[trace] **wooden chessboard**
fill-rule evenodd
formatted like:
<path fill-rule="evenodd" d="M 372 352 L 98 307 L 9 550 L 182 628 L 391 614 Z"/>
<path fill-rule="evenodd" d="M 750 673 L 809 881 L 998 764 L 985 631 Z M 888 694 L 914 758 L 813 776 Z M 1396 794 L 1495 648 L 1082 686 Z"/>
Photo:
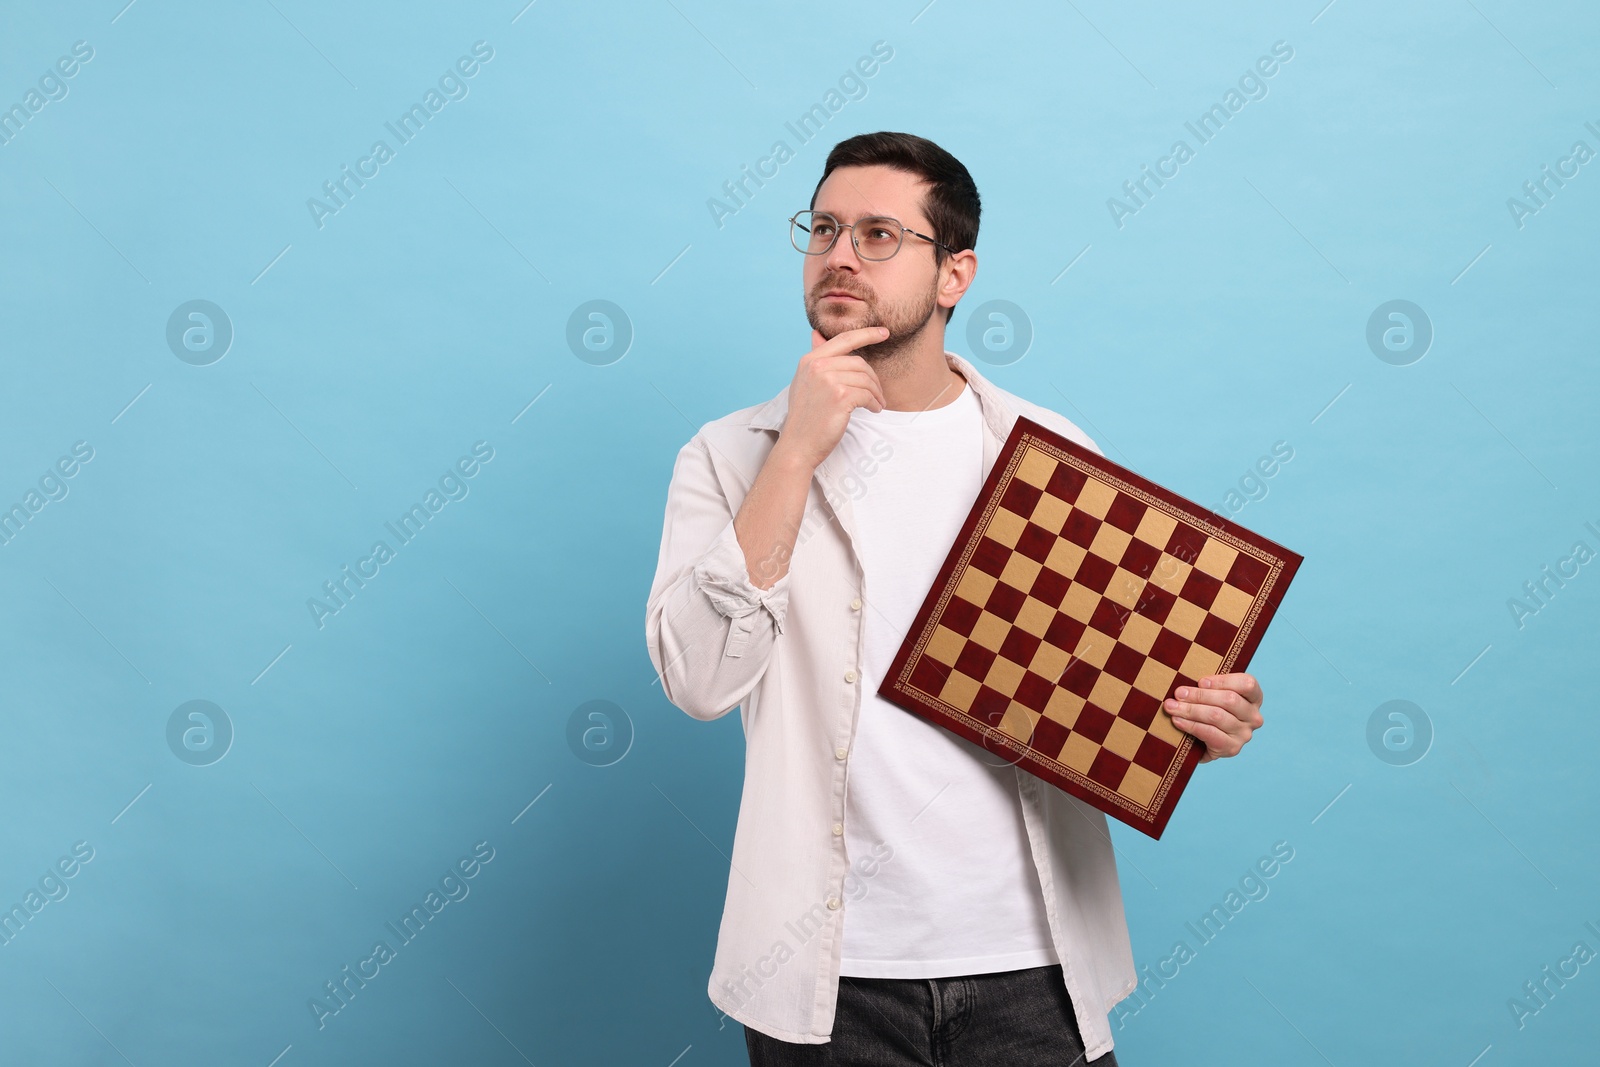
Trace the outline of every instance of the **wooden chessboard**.
<path fill-rule="evenodd" d="M 1303 558 L 1024 417 L 1019 417 L 879 690 L 880 696 L 977 744 L 1158 840 L 1201 754 L 1202 743 L 1176 727 L 1162 705 L 1178 686 L 1195 685 L 1204 675 L 1244 670 Z"/>

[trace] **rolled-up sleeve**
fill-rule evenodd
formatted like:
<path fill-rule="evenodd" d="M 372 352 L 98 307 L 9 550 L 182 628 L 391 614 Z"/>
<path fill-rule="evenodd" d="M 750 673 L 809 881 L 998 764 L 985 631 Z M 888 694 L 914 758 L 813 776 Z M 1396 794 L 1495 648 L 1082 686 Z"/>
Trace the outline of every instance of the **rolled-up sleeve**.
<path fill-rule="evenodd" d="M 650 658 L 669 701 L 697 719 L 716 719 L 739 704 L 756 686 L 767 667 L 787 611 L 791 574 L 789 570 L 767 590 L 753 584 L 733 523 L 734 510 L 722 491 L 705 440 L 698 434 L 678 452 L 668 493 L 658 563 L 646 609 L 646 637 Z"/>

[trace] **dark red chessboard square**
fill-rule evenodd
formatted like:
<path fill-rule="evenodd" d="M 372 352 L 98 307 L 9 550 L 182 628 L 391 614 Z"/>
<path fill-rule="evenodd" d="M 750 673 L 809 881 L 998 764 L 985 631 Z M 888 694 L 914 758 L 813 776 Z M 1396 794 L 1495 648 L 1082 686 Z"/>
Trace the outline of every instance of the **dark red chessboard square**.
<path fill-rule="evenodd" d="M 1161 550 L 1148 542 L 1135 539 L 1128 544 L 1119 563 L 1122 568 L 1147 579 L 1153 572 L 1161 556 Z"/>
<path fill-rule="evenodd" d="M 1164 589 L 1149 583 L 1144 588 L 1135 607 L 1137 613 L 1157 623 L 1164 623 L 1177 598 L 1173 594 Z"/>
<path fill-rule="evenodd" d="M 1119 496 L 1112 504 L 1105 517 L 1106 522 L 1119 529 L 1132 533 L 1136 531 L 1148 507 L 1133 497 Z"/>
<path fill-rule="evenodd" d="M 985 538 L 980 544 L 971 559 L 971 566 L 980 571 L 991 576 L 998 577 L 1003 571 L 1013 552 L 1000 542 Z"/>
<path fill-rule="evenodd" d="M 1191 526 L 1180 525 L 1173 532 L 1165 548 L 1167 552 L 1183 562 L 1192 563 L 1197 559 L 1200 550 L 1209 538 L 1201 531 Z"/>
<path fill-rule="evenodd" d="M 1071 583 L 1071 579 L 1048 567 L 1044 567 L 1040 571 L 1029 594 L 1036 599 L 1053 608 L 1059 607 Z"/>
<path fill-rule="evenodd" d="M 996 658 L 996 654 L 975 641 L 968 641 L 954 664 L 955 671 L 972 679 L 984 679 Z"/>
<path fill-rule="evenodd" d="M 1201 755 L 1201 744 L 1172 725 L 1159 697 L 1197 680 L 1190 675 L 1245 670 L 1303 557 L 1024 417 L 1018 417 L 877 692 L 885 699 L 992 751 L 1011 753 L 1017 767 L 1154 838 L 1160 837 Z M 973 604 L 957 591 L 970 568 L 990 590 L 984 604 Z M 1001 508 L 1020 518 L 1003 517 L 1004 540 L 987 535 Z M 999 642 L 998 654 L 971 639 L 980 626 L 986 642 Z M 1010 569 L 1011 581 L 1032 581 L 1027 590 L 996 580 Z"/>
<path fill-rule="evenodd" d="M 1091 663 L 1081 659 L 1073 659 L 1063 671 L 1059 680 L 1059 685 L 1074 694 L 1086 699 L 1091 693 L 1100 673 Z"/>
<path fill-rule="evenodd" d="M 1035 636 L 1020 627 L 1013 627 L 1002 642 L 999 652 L 1001 657 L 1013 663 L 1024 665 L 1030 663 L 1041 642 L 1041 638 Z"/>
<path fill-rule="evenodd" d="M 1195 642 L 1212 651 L 1224 653 L 1231 644 L 1239 628 L 1220 617 L 1211 614 L 1201 625 L 1195 637 Z"/>
<path fill-rule="evenodd" d="M 1031 515 L 1044 491 L 1040 488 L 1019 480 L 1013 480 L 1008 486 L 1001 498 L 1000 505 L 1013 513 L 1025 518 Z"/>
<path fill-rule="evenodd" d="M 1076 583 L 1087 587 L 1097 593 L 1104 593 L 1117 569 L 1115 564 L 1102 558 L 1091 552 L 1085 555 L 1073 579 Z"/>
<path fill-rule="evenodd" d="M 1114 715 L 1099 708 L 1092 704 L 1086 704 L 1079 713 L 1077 720 L 1072 728 L 1073 732 L 1087 737 L 1090 741 L 1099 742 L 1104 741 L 1115 719 Z"/>
<path fill-rule="evenodd" d="M 1133 761 L 1137 765 L 1157 773 L 1162 773 L 1171 763 L 1177 753 L 1177 747 L 1169 742 L 1152 735 L 1146 735 L 1141 743 Z"/>
<path fill-rule="evenodd" d="M 1198 569 L 1193 569 L 1189 574 L 1179 595 L 1180 598 L 1202 608 L 1210 608 L 1222 586 L 1222 582 Z"/>
<path fill-rule="evenodd" d="M 996 583 L 984 607 L 989 613 L 1009 622 L 1014 622 L 1028 595 L 1025 591 L 1015 589 L 1003 581 Z"/>
<path fill-rule="evenodd" d="M 1081 490 L 1088 480 L 1087 473 L 1079 469 L 1067 466 L 1058 466 L 1046 484 L 1046 490 L 1052 495 L 1068 503 L 1075 503 Z"/>
<path fill-rule="evenodd" d="M 941 693 L 947 681 L 954 672 L 951 668 L 930 657 L 924 656 L 917 661 L 910 680 L 915 689 L 922 692 L 937 694 Z"/>
<path fill-rule="evenodd" d="M 1101 749 L 1095 758 L 1088 772 L 1090 778 L 1109 789 L 1116 789 L 1121 785 L 1131 761 L 1118 756 L 1108 749 Z"/>
<path fill-rule="evenodd" d="M 1100 520 L 1089 513 L 1075 510 L 1070 514 L 1061 535 L 1076 545 L 1086 548 L 1092 544 L 1100 526 Z"/>
<path fill-rule="evenodd" d="M 1030 559 L 1041 563 L 1046 559 L 1059 537 L 1044 527 L 1029 521 L 1016 544 L 1016 551 Z"/>
<path fill-rule="evenodd" d="M 1141 692 L 1135 689 L 1130 691 L 1118 713 L 1118 717 L 1141 729 L 1148 728 L 1153 721 L 1162 701 L 1157 698 Z"/>
<path fill-rule="evenodd" d="M 1031 737 L 1031 747 L 1039 752 L 1050 753 L 1059 753 L 1070 735 L 1068 728 L 1051 718 L 1041 716 L 1035 725 Z"/>
<path fill-rule="evenodd" d="M 1269 573 L 1269 568 L 1266 563 L 1245 554 L 1240 554 L 1236 559 L 1227 577 L 1228 584 L 1235 586 L 1250 594 L 1254 595 L 1259 590 Z"/>
<path fill-rule="evenodd" d="M 1156 639 L 1150 651 L 1150 657 L 1167 666 L 1176 669 L 1181 668 L 1191 643 L 1173 631 L 1162 629 Z"/>
<path fill-rule="evenodd" d="M 1121 634 L 1132 613 L 1129 609 L 1109 599 L 1102 599 L 1094 610 L 1088 624 L 1101 633 L 1114 637 Z"/>
<path fill-rule="evenodd" d="M 986 725 L 992 727 L 998 726 L 1006 710 L 1011 703 L 1011 698 L 983 684 L 974 699 L 970 713 L 975 718 Z"/>
<path fill-rule="evenodd" d="M 1040 711 L 1044 709 L 1056 687 L 1055 682 L 1031 671 L 1025 671 L 1014 695 L 1016 701 L 1031 710 Z"/>
<path fill-rule="evenodd" d="M 1147 657 L 1133 648 L 1119 642 L 1112 650 L 1103 669 L 1107 673 L 1120 680 L 1132 683 L 1137 679 Z"/>
<path fill-rule="evenodd" d="M 969 636 L 983 612 L 983 608 L 959 597 L 953 597 L 941 618 L 941 624 L 962 636 Z"/>
<path fill-rule="evenodd" d="M 1058 649 L 1076 649 L 1079 641 L 1087 628 L 1086 624 L 1058 612 L 1048 627 L 1043 639 Z"/>

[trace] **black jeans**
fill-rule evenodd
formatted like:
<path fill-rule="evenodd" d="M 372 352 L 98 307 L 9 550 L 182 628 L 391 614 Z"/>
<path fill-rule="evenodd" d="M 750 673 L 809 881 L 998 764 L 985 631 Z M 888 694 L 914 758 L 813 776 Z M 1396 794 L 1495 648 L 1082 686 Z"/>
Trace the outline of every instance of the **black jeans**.
<path fill-rule="evenodd" d="M 785 1042 L 744 1027 L 751 1067 L 1046 1067 L 1118 1067 L 1114 1051 L 1088 1061 L 1059 964 L 1009 971 L 934 979 L 890 979 L 841 977 L 831 1041 L 819 1045 Z"/>

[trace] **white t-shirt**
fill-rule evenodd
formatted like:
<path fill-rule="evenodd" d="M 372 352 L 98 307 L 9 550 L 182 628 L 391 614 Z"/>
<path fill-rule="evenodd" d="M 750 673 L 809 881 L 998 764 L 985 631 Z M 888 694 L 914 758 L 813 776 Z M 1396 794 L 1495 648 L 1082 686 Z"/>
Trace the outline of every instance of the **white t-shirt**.
<path fill-rule="evenodd" d="M 864 576 L 864 652 L 861 713 L 850 755 L 844 835 L 853 870 L 857 859 L 888 855 L 846 885 L 841 974 L 860 977 L 919 978 L 993 972 L 1058 963 L 1025 830 L 1016 780 L 1018 769 L 963 738 L 881 698 L 876 692 L 982 486 L 982 413 L 970 384 L 954 401 L 925 411 L 855 409 L 839 445 L 860 488 L 845 487 L 850 494 Z"/>

